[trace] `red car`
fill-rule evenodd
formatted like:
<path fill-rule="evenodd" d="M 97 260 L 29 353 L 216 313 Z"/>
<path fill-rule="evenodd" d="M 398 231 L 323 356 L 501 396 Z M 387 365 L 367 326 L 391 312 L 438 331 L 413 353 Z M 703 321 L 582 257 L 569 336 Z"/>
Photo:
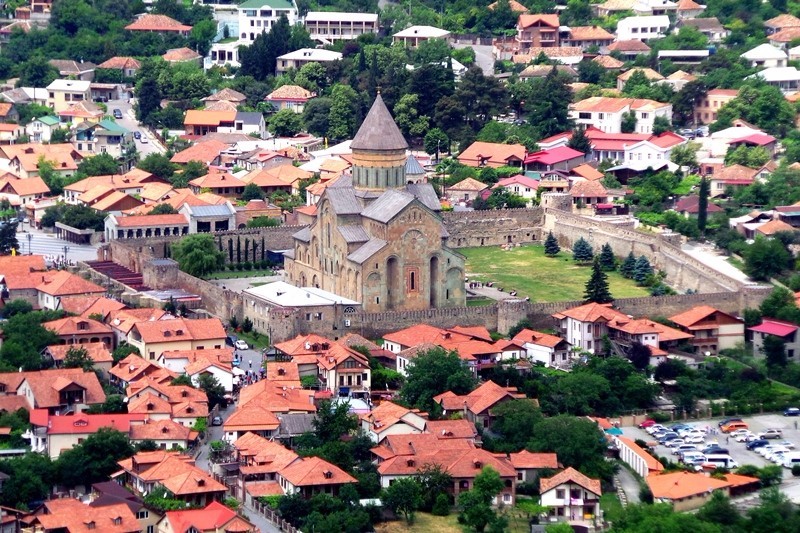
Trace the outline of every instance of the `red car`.
<path fill-rule="evenodd" d="M 656 422 L 652 419 L 648 419 L 639 424 L 639 428 L 643 428 L 642 429 L 650 427 L 656 424 Z"/>

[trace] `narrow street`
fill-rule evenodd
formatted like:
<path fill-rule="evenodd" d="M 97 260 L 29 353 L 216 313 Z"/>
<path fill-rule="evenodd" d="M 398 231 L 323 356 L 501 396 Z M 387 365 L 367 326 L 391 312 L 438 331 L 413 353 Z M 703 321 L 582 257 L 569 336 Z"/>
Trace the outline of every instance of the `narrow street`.
<path fill-rule="evenodd" d="M 110 115 L 114 109 L 119 109 L 122 113 L 123 118 L 115 120 L 118 124 L 132 132 L 139 131 L 143 137 L 146 137 L 148 142 L 144 143 L 140 140 L 135 140 L 136 147 L 139 152 L 141 159 L 152 153 L 158 153 L 162 154 L 166 152 L 166 148 L 150 133 L 148 129 L 141 126 L 136 119 L 132 103 L 127 100 L 114 100 L 107 102 L 108 110 Z"/>

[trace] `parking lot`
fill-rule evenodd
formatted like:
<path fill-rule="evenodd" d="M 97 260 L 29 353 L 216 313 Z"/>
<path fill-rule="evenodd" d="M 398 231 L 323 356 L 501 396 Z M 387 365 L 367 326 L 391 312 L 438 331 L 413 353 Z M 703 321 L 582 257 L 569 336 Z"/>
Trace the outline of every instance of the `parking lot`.
<path fill-rule="evenodd" d="M 716 442 L 723 448 L 729 450 L 731 456 L 740 466 L 749 464 L 761 467 L 774 464 L 769 461 L 754 451 L 747 450 L 744 443 L 737 442 L 719 430 L 718 423 L 722 418 L 708 420 L 694 420 L 669 422 L 662 425 L 668 426 L 679 423 L 685 423 L 702 430 L 709 428 L 717 430 L 717 434 L 707 434 L 706 443 Z M 797 428 L 800 424 L 800 417 L 785 417 L 780 414 L 765 414 L 763 415 L 741 417 L 749 426 L 750 431 L 757 434 L 768 429 L 776 428 L 782 430 L 783 438 L 769 442 L 776 443 L 786 440 L 792 442 L 797 446 L 796 451 L 800 451 L 800 432 Z M 623 435 L 630 438 L 643 440 L 648 443 L 656 442 L 656 439 L 643 430 L 636 427 L 622 427 Z M 669 457 L 672 461 L 677 461 L 677 456 L 672 454 L 672 449 L 657 444 L 654 449 L 655 454 L 664 457 Z M 789 469 L 784 469 L 784 479 L 792 478 Z"/>

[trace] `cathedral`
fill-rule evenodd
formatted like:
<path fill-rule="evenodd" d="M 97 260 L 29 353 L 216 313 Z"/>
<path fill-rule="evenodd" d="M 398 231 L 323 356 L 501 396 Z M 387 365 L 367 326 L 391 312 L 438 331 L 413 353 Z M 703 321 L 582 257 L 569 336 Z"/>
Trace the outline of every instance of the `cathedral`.
<path fill-rule="evenodd" d="M 432 186 L 427 183 L 414 183 L 407 177 L 408 145 L 379 94 L 351 144 L 353 165 L 350 176 L 344 176 L 326 188 L 318 202 L 316 221 L 294 235 L 294 249 L 285 252 L 285 269 L 288 282 L 300 287 L 313 286 L 360 302 L 366 312 L 422 310 L 465 306 L 464 257 L 444 244 L 447 233 L 439 214 L 440 203 Z"/>

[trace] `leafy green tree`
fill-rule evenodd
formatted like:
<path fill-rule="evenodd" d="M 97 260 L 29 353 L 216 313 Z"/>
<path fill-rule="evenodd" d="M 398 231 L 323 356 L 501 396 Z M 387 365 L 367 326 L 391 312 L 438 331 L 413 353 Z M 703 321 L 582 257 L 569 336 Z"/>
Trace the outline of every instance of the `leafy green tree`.
<path fill-rule="evenodd" d="M 29 104 L 20 104 L 14 105 L 18 112 L 20 125 L 26 125 L 36 118 L 40 118 L 44 116 L 50 116 L 54 115 L 54 110 L 47 106 L 30 102 Z"/>
<path fill-rule="evenodd" d="M 738 96 L 719 109 L 717 122 L 711 126 L 712 132 L 731 126 L 734 119 L 739 118 L 751 123 L 773 135 L 783 138 L 794 126 L 795 111 L 792 104 L 785 99 L 779 88 L 767 84 L 763 82 L 754 82 L 741 87 Z"/>
<path fill-rule="evenodd" d="M 109 475 L 119 469 L 117 462 L 133 455 L 134 451 L 130 443 L 127 435 L 111 428 L 100 428 L 95 434 L 88 436 L 84 442 L 60 455 L 57 463 L 60 474 L 61 482 L 67 486 L 86 486 L 92 483 L 107 480 Z"/>
<path fill-rule="evenodd" d="M 360 119 L 360 107 L 358 94 L 350 86 L 341 84 L 335 84 L 332 89 L 331 94 L 331 105 L 328 119 L 329 127 L 327 134 L 330 139 L 338 140 L 343 139 L 352 138 L 356 131 L 356 127 Z"/>
<path fill-rule="evenodd" d="M 507 91 L 497 79 L 485 76 L 480 68 L 472 65 L 462 77 L 455 91 L 454 96 L 458 101 L 469 104 L 463 117 L 470 128 L 474 131 L 478 131 L 494 116 L 500 113 L 506 106 L 508 99 Z"/>
<path fill-rule="evenodd" d="M 135 354 L 139 355 L 140 353 L 139 349 L 132 345 L 127 343 L 127 341 L 122 341 L 116 349 L 112 353 L 112 358 L 115 365 L 121 360 L 131 354 Z"/>
<path fill-rule="evenodd" d="M 442 130 L 438 128 L 432 128 L 426 134 L 423 141 L 425 152 L 431 155 L 437 155 L 437 157 L 441 157 L 440 153 L 447 153 L 449 150 L 449 139 L 446 133 Z"/>
<path fill-rule="evenodd" d="M 572 251 L 573 251 L 573 258 L 576 262 L 587 263 L 593 261 L 594 254 L 591 245 L 585 239 L 581 237 L 574 243 Z"/>
<path fill-rule="evenodd" d="M 24 314 L 18 314 L 11 317 L 2 325 L 4 341 L 0 349 L 0 362 L 6 371 L 17 371 L 21 368 L 26 371 L 39 370 L 42 365 L 41 351 L 47 346 L 58 343 L 58 338 L 55 333 L 43 327 L 41 323 L 61 318 L 64 312 L 42 311 L 35 311 Z"/>
<path fill-rule="evenodd" d="M 584 58 L 578 65 L 578 75 L 580 83 L 599 84 L 606 75 L 606 69 L 597 62 L 587 58 Z"/>
<path fill-rule="evenodd" d="M 601 252 L 599 258 L 600 265 L 603 271 L 612 271 L 616 270 L 616 260 L 612 249 L 609 243 L 605 243 L 601 248 Z"/>
<path fill-rule="evenodd" d="M 212 235 L 206 234 L 193 234 L 185 237 L 172 245 L 172 256 L 179 264 L 181 270 L 193 276 L 203 276 L 220 269 L 224 264 L 225 258 L 224 253 L 218 250 L 216 244 Z"/>
<path fill-rule="evenodd" d="M 247 222 L 247 227 L 249 228 L 272 227 L 276 227 L 281 225 L 280 219 L 266 216 L 260 216 L 253 218 Z"/>
<path fill-rule="evenodd" d="M 2 311 L 2 316 L 5 318 L 9 318 L 19 314 L 23 314 L 31 312 L 33 309 L 32 305 L 27 301 L 23 299 L 15 299 L 8 302 L 5 306 Z"/>
<path fill-rule="evenodd" d="M 763 340 L 761 351 L 765 358 L 768 365 L 778 367 L 784 367 L 787 365 L 786 344 L 784 340 L 780 337 L 772 335 L 767 335 Z"/>
<path fill-rule="evenodd" d="M 635 267 L 633 274 L 633 278 L 637 283 L 641 285 L 645 283 L 649 276 L 653 275 L 653 269 L 649 261 L 646 256 L 642 255 L 637 259 Z"/>
<path fill-rule="evenodd" d="M 614 300 L 610 292 L 607 277 L 601 266 L 599 257 L 595 257 L 593 262 L 591 275 L 585 286 L 585 291 L 584 298 L 587 303 L 593 302 L 598 303 L 609 303 Z"/>
<path fill-rule="evenodd" d="M 290 51 L 291 28 L 285 15 L 282 15 L 269 31 L 258 34 L 252 44 L 248 47 L 243 47 L 240 51 L 240 71 L 242 75 L 251 76 L 257 80 L 262 81 L 275 74 L 277 62 L 277 57 Z"/>
<path fill-rule="evenodd" d="M 752 244 L 744 250 L 742 254 L 745 262 L 745 272 L 755 280 L 765 281 L 774 276 L 779 274 L 788 268 L 792 262 L 792 257 L 790 253 L 778 239 L 768 239 L 758 236 Z"/>
<path fill-rule="evenodd" d="M 636 115 L 634 111 L 628 111 L 630 112 L 623 113 L 620 127 L 622 133 L 634 133 L 636 129 L 637 121 Z"/>
<path fill-rule="evenodd" d="M 435 407 L 432 397 L 450 390 L 456 394 L 465 394 L 473 390 L 476 384 L 471 372 L 463 363 L 456 352 L 437 347 L 421 353 L 411 361 L 406 370 L 406 380 L 400 392 L 400 396 L 407 404 L 429 412 L 433 411 Z"/>
<path fill-rule="evenodd" d="M 611 478 L 612 466 L 604 460 L 605 442 L 596 424 L 589 420 L 568 415 L 560 415 L 543 419 L 535 428 L 533 437 L 526 448 L 531 452 L 549 452 L 558 454 L 559 462 L 566 467 L 572 467 L 591 477 Z"/>
<path fill-rule="evenodd" d="M 18 223 L 15 221 L 7 221 L 3 222 L 0 222 L 0 255 L 6 255 L 10 254 L 12 250 L 19 250 L 19 245 L 17 237 L 17 229 Z"/>
<path fill-rule="evenodd" d="M 30 502 L 45 500 L 50 494 L 51 488 L 58 478 L 57 468 L 47 455 L 29 453 L 22 457 L 5 460 L 0 465 L 0 470 L 9 475 L 9 479 L 5 480 L 3 484 L 3 491 L 0 495 L 0 500 L 4 505 L 20 509 L 27 509 Z"/>
<path fill-rule="evenodd" d="M 653 135 L 660 135 L 664 133 L 672 130 L 672 124 L 668 118 L 664 116 L 658 116 L 654 118 L 653 127 Z"/>
<path fill-rule="evenodd" d="M 171 205 L 166 203 L 162 203 L 157 205 L 146 214 L 151 215 L 174 214 L 176 214 L 179 212 Z"/>
<path fill-rule="evenodd" d="M 415 512 L 419 509 L 422 502 L 422 489 L 419 483 L 413 478 L 403 478 L 397 480 L 386 489 L 382 500 L 386 507 L 396 514 L 405 516 L 407 524 L 413 524 Z"/>
<path fill-rule="evenodd" d="M 420 506 L 422 510 L 429 511 L 433 509 L 439 501 L 437 495 L 447 495 L 448 490 L 452 489 L 453 483 L 453 479 L 442 466 L 434 463 L 429 463 L 420 467 L 414 477 L 422 488 L 422 502 Z M 450 500 L 448 496 L 446 502 L 449 510 Z"/>
<path fill-rule="evenodd" d="M 65 128 L 57 128 L 52 130 L 50 139 L 49 144 L 61 144 L 68 143 L 71 137 L 71 133 L 69 129 Z"/>
<path fill-rule="evenodd" d="M 176 165 L 170 162 L 170 158 L 164 154 L 153 152 L 138 162 L 137 168 L 146 171 L 163 180 L 170 181 L 177 168 Z"/>
<path fill-rule="evenodd" d="M 291 137 L 302 131 L 303 124 L 301 115 L 290 109 L 282 109 L 273 115 L 269 121 L 269 131 L 279 137 Z"/>
<path fill-rule="evenodd" d="M 540 410 L 532 400 L 520 399 L 502 403 L 493 410 L 495 421 L 492 427 L 492 432 L 498 435 L 498 439 L 492 439 L 492 451 L 501 452 L 517 452 L 523 449 L 533 436 L 534 428 L 543 417 Z"/>
<path fill-rule="evenodd" d="M 419 115 L 418 109 L 420 97 L 416 94 L 404 94 L 394 106 L 394 115 L 395 121 L 406 138 L 417 138 L 423 135 L 429 129 L 429 117 L 423 115 Z"/>
<path fill-rule="evenodd" d="M 242 200 L 248 201 L 256 199 L 263 199 L 264 195 L 263 191 L 256 183 L 250 183 L 245 186 L 242 196 Z"/>
<path fill-rule="evenodd" d="M 22 65 L 20 65 L 19 72 L 19 79 L 17 83 L 19 87 L 46 87 L 60 76 L 57 69 L 49 64 L 48 60 L 43 56 L 36 55 Z"/>
<path fill-rule="evenodd" d="M 329 121 L 331 111 L 332 103 L 331 99 L 327 97 L 319 97 L 309 101 L 305 106 L 302 115 L 306 130 L 311 133 L 322 136 L 327 135 L 330 126 Z"/>
<path fill-rule="evenodd" d="M 569 117 L 568 107 L 572 100 L 572 92 L 568 85 L 572 80 L 558 72 L 555 66 L 546 77 L 532 82 L 531 86 L 532 98 L 526 98 L 524 106 L 529 123 L 537 129 L 540 137 L 547 137 L 568 130 L 572 127 L 572 121 Z"/>
<path fill-rule="evenodd" d="M 700 144 L 693 142 L 689 142 L 685 144 L 673 147 L 670 153 L 670 157 L 672 162 L 681 167 L 696 168 L 698 165 L 696 155 Z"/>
<path fill-rule="evenodd" d="M 461 512 L 459 516 L 459 521 L 469 526 L 478 532 L 484 531 L 487 526 L 492 526 L 490 531 L 504 531 L 504 520 L 499 523 L 498 517 L 491 505 L 495 497 L 502 491 L 504 484 L 498 472 L 487 465 L 475 478 L 472 489 L 460 494 L 458 502 Z"/>
<path fill-rule="evenodd" d="M 338 442 L 342 436 L 348 435 L 356 431 L 358 427 L 358 419 L 349 412 L 350 405 L 346 402 L 335 404 L 328 401 L 322 401 L 318 407 L 317 416 L 313 422 L 316 437 L 322 444 L 334 442 Z"/>
<path fill-rule="evenodd" d="M 628 352 L 628 357 L 631 362 L 638 370 L 645 370 L 650 363 L 651 353 L 650 347 L 638 342 L 632 342 Z"/>
<path fill-rule="evenodd" d="M 85 347 L 76 347 L 72 346 L 67 352 L 63 361 L 63 368 L 80 368 L 86 371 L 91 371 L 94 365 L 94 361 L 89 355 Z"/>
<path fill-rule="evenodd" d="M 115 159 L 109 153 L 103 153 L 90 157 L 84 158 L 78 165 L 78 173 L 87 176 L 98 176 L 115 174 L 119 172 L 119 165 Z"/>
<path fill-rule="evenodd" d="M 197 379 L 197 387 L 207 394 L 209 410 L 211 410 L 218 405 L 226 406 L 225 396 L 226 392 L 224 388 L 217 378 L 213 375 L 208 373 L 201 373 Z"/>
<path fill-rule="evenodd" d="M 771 154 L 763 147 L 758 146 L 754 147 L 749 147 L 745 145 L 741 145 L 735 148 L 729 148 L 725 156 L 724 164 L 728 166 L 737 164 L 757 169 L 763 167 L 767 162 L 771 160 Z"/>
<path fill-rule="evenodd" d="M 550 231 L 545 241 L 544 246 L 545 255 L 549 257 L 553 257 L 557 255 L 560 251 L 560 247 L 557 240 L 552 231 Z"/>
<path fill-rule="evenodd" d="M 327 88 L 328 84 L 327 72 L 324 66 L 317 62 L 310 62 L 301 66 L 294 80 L 296 84 L 312 92 L 318 93 Z"/>
<path fill-rule="evenodd" d="M 435 516 L 449 516 L 451 506 L 448 495 L 445 493 L 438 493 L 435 500 L 434 506 L 432 507 L 431 514 Z"/>
<path fill-rule="evenodd" d="M 527 201 L 522 197 L 511 192 L 507 189 L 502 187 L 493 190 L 489 196 L 485 200 L 479 197 L 473 200 L 472 208 L 476 210 L 499 209 L 506 209 L 523 208 L 527 205 Z"/>

